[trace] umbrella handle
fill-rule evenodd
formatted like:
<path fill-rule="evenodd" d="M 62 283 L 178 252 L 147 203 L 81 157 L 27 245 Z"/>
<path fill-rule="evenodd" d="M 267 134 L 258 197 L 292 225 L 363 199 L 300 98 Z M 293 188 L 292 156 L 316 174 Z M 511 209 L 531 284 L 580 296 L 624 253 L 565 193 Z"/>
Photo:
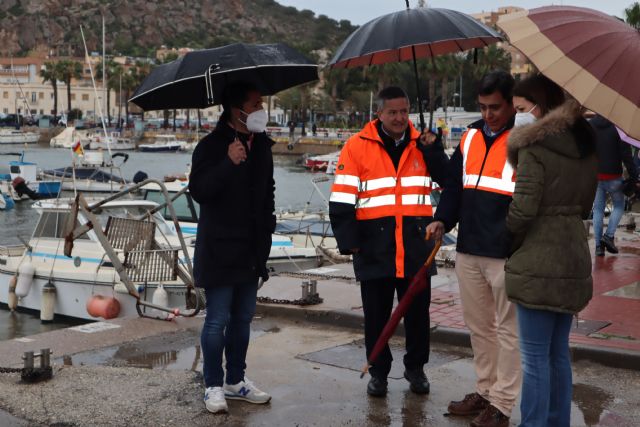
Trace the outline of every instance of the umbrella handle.
<path fill-rule="evenodd" d="M 426 267 L 430 266 L 433 262 L 441 245 L 442 241 L 440 238 L 435 243 L 434 247 L 424 264 Z M 367 360 L 361 371 L 360 378 L 362 379 L 366 373 L 367 374 L 372 363 L 370 360 Z M 427 238 L 431 236 L 429 232 L 426 240 L 430 240 Z"/>

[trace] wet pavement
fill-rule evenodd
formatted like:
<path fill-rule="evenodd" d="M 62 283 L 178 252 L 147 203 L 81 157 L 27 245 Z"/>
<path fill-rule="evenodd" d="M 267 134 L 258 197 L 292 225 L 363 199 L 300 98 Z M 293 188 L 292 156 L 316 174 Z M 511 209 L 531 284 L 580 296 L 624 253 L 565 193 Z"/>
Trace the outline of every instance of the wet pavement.
<path fill-rule="evenodd" d="M 393 338 L 395 361 L 386 398 L 369 398 L 365 391 L 367 379 L 359 379 L 359 370 L 364 360 L 361 331 L 321 325 L 269 316 L 255 319 L 247 363 L 247 375 L 274 397 L 269 405 L 255 405 L 234 401 L 229 402 L 229 415 L 209 415 L 202 402 L 203 390 L 201 372 L 202 356 L 199 349 L 198 319 L 179 328 L 164 324 L 148 336 L 129 341 L 125 336 L 120 343 L 69 354 L 57 353 L 54 376 L 51 381 L 35 385 L 20 384 L 15 376 L 0 375 L 0 408 L 34 425 L 82 426 L 87 425 L 129 425 L 152 426 L 172 425 L 271 426 L 467 426 L 470 419 L 445 416 L 447 403 L 473 390 L 474 375 L 470 351 L 466 348 L 441 345 L 432 346 L 432 358 L 426 369 L 433 389 L 429 396 L 418 396 L 409 391 L 407 382 L 401 378 L 401 339 Z M 589 362 L 579 362 L 574 365 L 574 402 L 572 406 L 572 425 L 631 426 L 640 418 L 640 372 L 609 368 Z M 516 407 L 510 424 L 516 425 L 520 417 Z M 89 334 L 111 336 L 113 329 Z M 41 342 L 51 332 L 34 338 L 34 343 Z"/>
<path fill-rule="evenodd" d="M 585 309 L 576 317 L 570 336 L 574 357 L 580 359 L 584 358 L 617 367 L 640 369 L 640 288 L 640 233 L 619 230 L 615 237 L 621 252 L 616 255 L 608 254 L 604 257 L 593 257 L 593 279 L 594 285 L 593 298 Z M 302 278 L 316 279 L 318 292 L 324 300 L 322 304 L 304 307 L 297 307 L 289 305 L 262 305 L 261 310 L 268 313 L 287 311 L 289 316 L 328 323 L 337 322 L 344 325 L 359 326 L 363 320 L 359 288 L 353 277 L 353 270 L 350 264 L 330 266 L 308 272 L 308 277 L 289 277 L 285 275 L 275 276 L 259 291 L 259 295 L 265 297 L 291 299 L 300 298 Z M 440 267 L 437 276 L 432 277 L 432 301 L 430 309 L 431 321 L 435 336 L 431 338 L 458 345 L 469 345 L 468 330 L 464 322 L 457 280 L 454 268 Z M 593 242 L 591 238 L 592 254 L 594 251 Z M 640 223 L 640 215 L 636 221 Z"/>

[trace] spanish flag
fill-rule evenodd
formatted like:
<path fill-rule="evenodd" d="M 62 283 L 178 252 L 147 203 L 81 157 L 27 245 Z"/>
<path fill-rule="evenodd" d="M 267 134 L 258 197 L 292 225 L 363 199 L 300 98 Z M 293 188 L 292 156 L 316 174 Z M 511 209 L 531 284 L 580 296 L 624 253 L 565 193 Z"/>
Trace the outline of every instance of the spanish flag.
<path fill-rule="evenodd" d="M 84 151 L 81 143 L 79 139 L 72 147 L 73 152 L 78 156 L 82 156 L 84 155 Z"/>

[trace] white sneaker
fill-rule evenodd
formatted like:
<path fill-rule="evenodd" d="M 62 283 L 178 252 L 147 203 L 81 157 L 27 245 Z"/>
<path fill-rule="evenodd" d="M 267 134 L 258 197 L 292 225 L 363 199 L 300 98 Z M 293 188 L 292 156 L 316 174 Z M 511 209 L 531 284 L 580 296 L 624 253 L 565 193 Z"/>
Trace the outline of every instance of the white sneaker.
<path fill-rule="evenodd" d="M 270 395 L 260 390 L 249 380 L 245 376 L 244 380 L 234 385 L 225 384 L 224 387 L 225 397 L 228 399 L 241 400 L 252 403 L 259 404 L 263 404 L 268 402 L 272 399 Z"/>
<path fill-rule="evenodd" d="M 214 413 L 222 413 L 228 411 L 228 407 L 225 398 L 225 393 L 222 387 L 210 387 L 205 390 L 204 402 L 208 411 Z"/>

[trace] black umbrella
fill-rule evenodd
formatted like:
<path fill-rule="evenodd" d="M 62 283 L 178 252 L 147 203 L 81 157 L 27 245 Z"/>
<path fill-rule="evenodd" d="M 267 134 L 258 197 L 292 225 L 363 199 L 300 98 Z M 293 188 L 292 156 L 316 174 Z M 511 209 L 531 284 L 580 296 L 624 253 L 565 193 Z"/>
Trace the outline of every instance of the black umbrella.
<path fill-rule="evenodd" d="M 346 68 L 381 64 L 400 61 L 413 60 L 416 85 L 419 97 L 421 96 L 416 59 L 463 51 L 473 48 L 484 47 L 504 39 L 500 34 L 466 14 L 453 10 L 437 8 L 409 8 L 409 1 L 405 0 L 408 9 L 379 17 L 365 24 L 352 33 L 338 49 L 330 63 L 332 68 Z M 419 106 L 421 129 L 425 127 L 421 100 Z"/>
<path fill-rule="evenodd" d="M 157 110 L 187 108 L 206 108 L 220 103 L 223 90 L 228 83 L 239 81 L 245 81 L 255 84 L 262 94 L 267 96 L 300 84 L 317 80 L 317 65 L 292 48 L 284 44 L 249 44 L 237 43 L 217 48 L 194 51 L 172 62 L 155 68 L 143 82 L 129 101 L 134 103 L 144 110 Z"/>

